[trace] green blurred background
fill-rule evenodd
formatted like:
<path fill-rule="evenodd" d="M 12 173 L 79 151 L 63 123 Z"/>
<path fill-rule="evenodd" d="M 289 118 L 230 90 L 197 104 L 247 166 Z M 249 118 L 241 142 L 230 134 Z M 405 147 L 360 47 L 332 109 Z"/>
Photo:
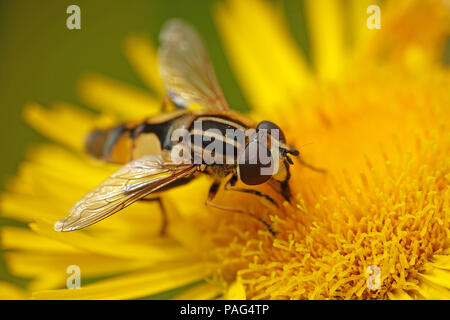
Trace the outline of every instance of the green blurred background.
<path fill-rule="evenodd" d="M 84 107 L 77 94 L 77 80 L 86 72 L 97 72 L 146 89 L 127 62 L 122 51 L 123 39 L 130 34 L 147 34 L 156 44 L 159 30 L 164 21 L 172 17 L 181 17 L 195 26 L 205 40 L 220 82 L 231 105 L 236 108 L 243 110 L 248 107 L 240 92 L 223 52 L 211 13 L 215 0 L 197 1 L 130 0 L 126 1 L 86 0 L 69 1 L 65 0 L 0 0 L 0 111 L 1 117 L 0 134 L 2 153 L 0 160 L 0 190 L 5 189 L 5 182 L 14 176 L 20 161 L 24 159 L 27 150 L 31 145 L 44 141 L 42 137 L 26 125 L 21 118 L 22 108 L 26 102 L 35 101 L 46 106 L 56 101 L 67 101 Z M 303 17 L 303 4 L 301 0 L 272 0 L 283 8 L 294 36 L 309 58 L 307 34 Z M 73 3 L 81 8 L 81 30 L 70 30 L 66 28 L 67 7 Z M 26 279 L 19 279 L 10 275 L 1 259 L 0 249 L 0 278 L 21 285 L 26 285 Z M 0 226 L 6 224 L 25 228 L 25 224 L 1 218 L 0 212 Z"/>

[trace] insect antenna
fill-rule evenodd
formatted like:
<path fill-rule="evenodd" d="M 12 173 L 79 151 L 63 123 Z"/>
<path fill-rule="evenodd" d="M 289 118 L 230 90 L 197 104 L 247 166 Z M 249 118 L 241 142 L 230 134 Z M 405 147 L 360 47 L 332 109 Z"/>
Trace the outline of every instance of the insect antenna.
<path fill-rule="evenodd" d="M 289 150 L 284 148 L 280 148 L 280 152 L 282 156 L 286 158 L 289 164 L 293 165 L 294 164 L 289 154 L 291 154 L 295 156 L 299 156 L 299 151 L 295 149 L 293 149 Z"/>
<path fill-rule="evenodd" d="M 299 162 L 306 167 L 312 170 L 322 173 L 327 173 L 327 171 L 326 170 L 322 168 L 316 167 L 306 162 L 301 158 L 300 154 L 299 153 L 296 157 Z"/>
<path fill-rule="evenodd" d="M 284 156 L 286 158 L 289 164 L 293 165 L 293 162 L 290 156 L 288 155 L 290 154 L 296 157 L 299 162 L 306 167 L 311 168 L 309 169 L 319 172 L 324 173 L 328 172 L 325 169 L 316 167 L 304 161 L 301 157 L 299 151 L 295 149 L 291 149 L 289 150 L 284 148 L 280 148 L 280 151 L 283 157 Z"/>

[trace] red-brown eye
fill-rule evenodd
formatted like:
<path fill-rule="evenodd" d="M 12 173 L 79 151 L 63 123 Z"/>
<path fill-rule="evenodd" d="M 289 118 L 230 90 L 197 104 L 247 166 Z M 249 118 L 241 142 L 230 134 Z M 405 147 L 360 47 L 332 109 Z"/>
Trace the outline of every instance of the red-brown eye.
<path fill-rule="evenodd" d="M 275 137 L 274 131 L 277 130 L 278 134 L 278 141 L 285 143 L 286 141 L 284 134 L 278 126 L 272 122 L 268 121 L 263 121 L 258 124 L 256 129 L 257 131 L 262 130 L 266 130 L 268 134 L 270 134 Z"/>
<path fill-rule="evenodd" d="M 264 174 L 263 169 L 271 167 L 273 161 L 274 161 L 270 151 L 266 146 L 261 143 L 259 143 L 257 139 L 250 141 L 244 150 L 241 154 L 238 161 L 239 175 L 240 179 L 247 185 L 257 185 L 261 184 L 265 182 L 271 178 L 271 174 Z M 266 148 L 262 151 L 262 155 L 268 155 L 262 159 L 260 153 L 260 148 Z"/>

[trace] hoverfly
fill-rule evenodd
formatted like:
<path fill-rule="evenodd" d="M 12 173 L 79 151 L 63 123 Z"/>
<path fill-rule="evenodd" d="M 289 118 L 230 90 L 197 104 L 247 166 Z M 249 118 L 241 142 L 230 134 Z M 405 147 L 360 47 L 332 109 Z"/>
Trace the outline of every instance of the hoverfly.
<path fill-rule="evenodd" d="M 278 206 L 273 198 L 259 191 L 235 186 L 239 180 L 249 186 L 267 183 L 288 201 L 290 200 L 290 191 L 288 182 L 290 177 L 289 166 L 293 163 L 289 155 L 298 156 L 299 152 L 286 144 L 285 136 L 277 125 L 269 121 L 264 121 L 256 124 L 239 113 L 230 110 L 217 81 L 204 46 L 198 34 L 187 24 L 179 20 L 171 20 L 164 25 L 160 35 L 161 44 L 158 53 L 159 72 L 167 93 L 166 101 L 162 104 L 164 110 L 169 102 L 175 106 L 176 111 L 166 112 L 137 123 L 127 123 L 103 130 L 95 130 L 88 137 L 86 143 L 87 152 L 98 159 L 124 165 L 97 187 L 86 195 L 71 208 L 68 216 L 55 223 L 55 231 L 71 231 L 81 229 L 101 221 L 138 200 L 155 199 L 160 201 L 158 194 L 163 191 L 189 182 L 200 174 L 209 174 L 214 181 L 209 191 L 206 205 L 229 211 L 242 212 L 244 210 L 218 205 L 213 200 L 225 178 L 225 190 L 248 193 L 265 199 Z M 169 156 L 177 142 L 170 138 L 176 129 L 185 129 L 193 140 L 197 137 L 206 136 L 206 128 L 215 129 L 214 133 L 208 133 L 208 138 L 223 142 L 232 152 L 235 163 L 179 162 L 175 163 Z M 260 170 L 265 166 L 251 150 L 257 148 L 265 148 L 269 155 L 279 163 L 277 172 L 263 175 Z M 240 145 L 233 141 L 228 141 L 225 133 L 230 129 L 238 131 L 254 130 L 255 135 L 245 138 Z M 269 143 L 262 144 L 259 138 L 261 133 L 276 129 L 278 133 L 275 147 Z M 195 145 L 189 157 L 201 156 L 206 147 L 202 144 Z M 274 234 L 268 223 L 253 214 L 246 212 L 259 220 Z M 203 108 L 199 110 L 187 109 L 193 104 L 200 104 Z M 203 125 L 200 130 L 193 125 L 199 122 Z"/>

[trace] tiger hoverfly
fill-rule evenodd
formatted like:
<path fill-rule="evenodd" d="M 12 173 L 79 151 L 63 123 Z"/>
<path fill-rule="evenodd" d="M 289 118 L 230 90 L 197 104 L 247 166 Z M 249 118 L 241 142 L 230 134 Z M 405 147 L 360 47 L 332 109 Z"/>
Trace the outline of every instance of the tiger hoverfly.
<path fill-rule="evenodd" d="M 126 123 L 104 130 L 95 130 L 88 137 L 86 143 L 87 152 L 94 157 L 105 161 L 124 165 L 93 190 L 86 195 L 71 208 L 68 216 L 57 221 L 54 227 L 56 231 L 71 231 L 81 229 L 101 221 L 138 200 L 160 200 L 159 194 L 163 191 L 189 182 L 200 174 L 209 174 L 214 181 L 209 191 L 206 205 L 229 211 L 247 213 L 262 222 L 271 233 L 275 234 L 268 223 L 250 212 L 217 204 L 213 201 L 223 181 L 225 190 L 248 193 L 271 202 L 274 206 L 278 206 L 277 202 L 268 195 L 253 189 L 235 186 L 239 180 L 250 186 L 267 183 L 286 200 L 290 201 L 290 191 L 288 182 L 290 177 L 289 166 L 293 164 L 289 155 L 299 156 L 299 152 L 286 144 L 285 136 L 278 126 L 269 121 L 263 121 L 257 124 L 237 112 L 230 110 L 219 85 L 202 41 L 199 36 L 192 27 L 180 20 L 175 19 L 167 22 L 162 29 L 160 36 L 161 44 L 158 53 L 159 72 L 167 93 L 162 109 L 166 109 L 169 103 L 175 107 L 175 111 L 162 113 L 139 122 Z M 174 133 L 180 130 L 187 132 L 184 136 L 193 148 L 184 153 L 183 161 L 173 161 L 174 151 L 179 144 L 180 134 L 174 140 Z M 268 169 L 268 163 L 261 160 L 260 153 L 262 149 L 266 154 L 271 166 L 278 169 L 262 173 L 264 169 Z M 222 151 L 217 148 L 205 156 L 208 150 L 207 141 L 219 142 Z M 237 136 L 245 138 L 239 139 L 230 138 L 227 133 L 231 131 Z M 194 110 L 187 108 L 194 104 L 202 106 L 200 110 Z"/>

